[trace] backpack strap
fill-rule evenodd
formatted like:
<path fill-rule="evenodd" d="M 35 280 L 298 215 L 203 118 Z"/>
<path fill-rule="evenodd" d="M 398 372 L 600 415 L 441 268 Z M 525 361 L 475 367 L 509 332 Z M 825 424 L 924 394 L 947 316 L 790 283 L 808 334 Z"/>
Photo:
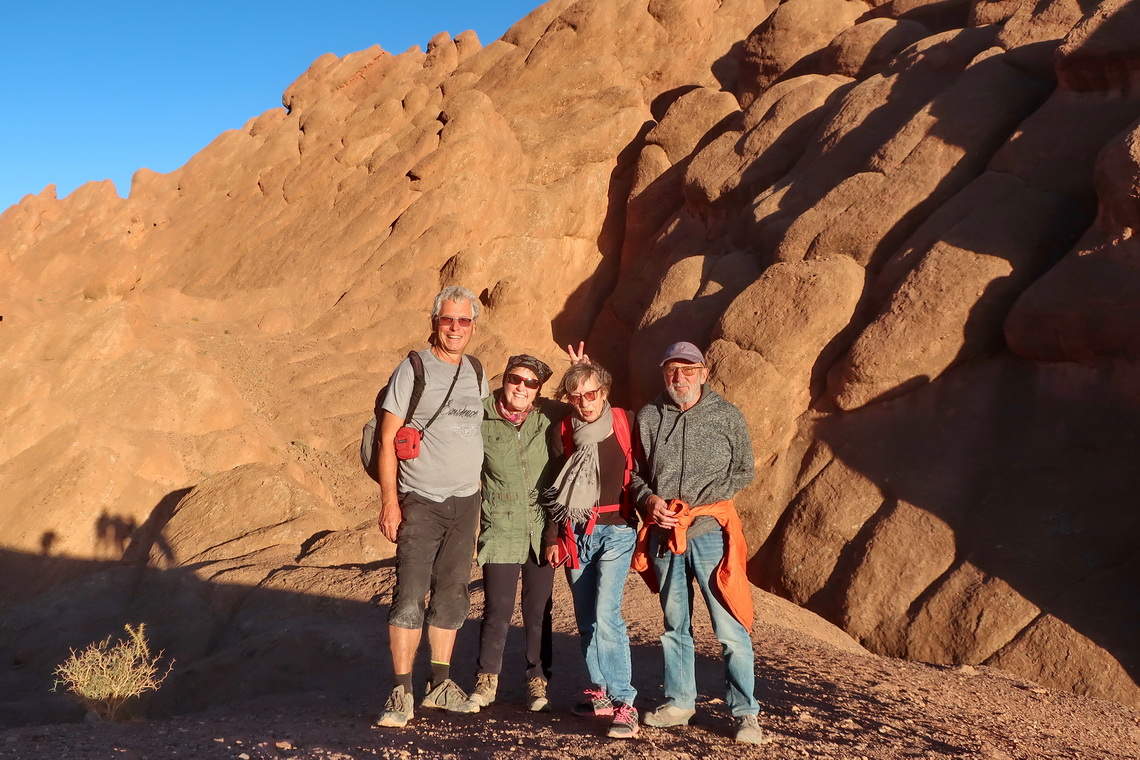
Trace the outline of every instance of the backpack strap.
<path fill-rule="evenodd" d="M 465 355 L 468 360 L 471 364 L 475 371 L 477 383 L 477 388 L 481 391 L 484 375 L 483 367 L 479 359 L 472 355 Z"/>
<path fill-rule="evenodd" d="M 627 520 L 629 520 L 635 515 L 629 489 L 634 462 L 633 457 L 633 443 L 628 411 L 621 409 L 615 409 L 613 417 L 614 434 L 626 457 L 626 462 L 620 506 L 621 515 Z"/>
<path fill-rule="evenodd" d="M 574 451 L 573 432 L 571 422 L 571 415 L 569 414 L 562 419 L 560 431 L 564 454 L 568 456 Z"/>
<path fill-rule="evenodd" d="M 417 351 L 410 351 L 407 357 L 413 369 L 414 374 L 412 391 L 409 399 L 408 408 L 404 422 L 404 426 L 409 425 L 426 386 L 425 371 L 422 358 Z"/>
<path fill-rule="evenodd" d="M 628 485 L 633 464 L 632 432 L 630 427 L 628 413 L 623 409 L 613 409 L 613 427 L 615 436 L 626 457 L 625 484 Z"/>
<path fill-rule="evenodd" d="M 391 386 L 391 377 L 377 394 L 374 404 L 374 417 L 363 427 L 360 456 L 365 470 L 373 480 L 379 482 L 379 455 L 378 451 L 379 441 L 378 429 L 384 413 L 382 407 Z M 422 359 L 416 351 L 410 351 L 407 358 L 413 369 L 413 383 L 407 415 L 404 421 L 405 426 L 409 424 L 424 391 L 426 383 L 424 367 Z"/>

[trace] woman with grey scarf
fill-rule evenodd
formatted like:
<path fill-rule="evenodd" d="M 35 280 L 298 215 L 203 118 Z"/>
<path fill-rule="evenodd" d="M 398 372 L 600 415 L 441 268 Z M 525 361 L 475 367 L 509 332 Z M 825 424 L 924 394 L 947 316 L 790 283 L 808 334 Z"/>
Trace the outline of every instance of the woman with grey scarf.
<path fill-rule="evenodd" d="M 627 410 L 611 408 L 608 399 L 612 379 L 606 369 L 586 361 L 571 367 L 562 378 L 557 394 L 572 405 L 573 411 L 562 423 L 554 453 L 567 455 L 565 463 L 545 498 L 550 517 L 544 541 L 546 558 L 552 565 L 566 564 L 582 649 L 592 686 L 584 691 L 585 699 L 572 709 L 578 715 L 611 717 L 608 737 L 633 738 L 639 731 L 628 634 L 622 613 L 623 593 L 636 540 L 636 518 L 626 494 L 632 463 L 631 423 Z"/>

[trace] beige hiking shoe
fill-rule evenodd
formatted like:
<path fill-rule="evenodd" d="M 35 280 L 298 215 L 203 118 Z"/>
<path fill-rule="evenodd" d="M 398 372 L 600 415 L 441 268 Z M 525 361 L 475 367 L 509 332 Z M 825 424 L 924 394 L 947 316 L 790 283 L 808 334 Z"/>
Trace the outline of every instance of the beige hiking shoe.
<path fill-rule="evenodd" d="M 526 705 L 528 710 L 534 712 L 544 712 L 549 710 L 549 704 L 547 694 L 547 683 L 545 679 L 536 676 L 528 679 L 527 686 L 527 700 Z"/>
<path fill-rule="evenodd" d="M 673 727 L 687 725 L 695 714 L 695 709 L 687 709 L 678 707 L 670 702 L 666 702 L 643 716 L 643 723 L 648 726 L 657 727 Z"/>
<path fill-rule="evenodd" d="M 373 725 L 377 727 L 404 727 L 414 715 L 413 707 L 414 703 L 413 696 L 401 685 L 397 685 L 393 690 L 387 701 L 383 712 Z"/>
<path fill-rule="evenodd" d="M 473 712 L 478 710 L 472 710 L 467 706 L 468 699 L 466 693 L 452 680 L 448 678 L 434 686 L 429 683 L 429 690 L 421 703 L 421 707 L 431 709 L 442 709 L 452 712 Z"/>
<path fill-rule="evenodd" d="M 756 715 L 742 715 L 737 720 L 737 726 L 735 736 L 735 740 L 738 742 L 758 745 L 763 743 L 763 735 Z"/>
<path fill-rule="evenodd" d="M 467 703 L 468 709 L 464 712 L 478 712 L 481 708 L 486 707 L 495 701 L 497 693 L 498 674 L 488 673 L 481 673 L 477 675 L 475 688 L 468 698 Z"/>

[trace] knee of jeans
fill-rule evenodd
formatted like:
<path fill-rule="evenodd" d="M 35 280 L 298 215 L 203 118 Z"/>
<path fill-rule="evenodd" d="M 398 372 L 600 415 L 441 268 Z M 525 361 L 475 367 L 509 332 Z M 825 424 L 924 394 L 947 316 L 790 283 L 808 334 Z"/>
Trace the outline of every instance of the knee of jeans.
<path fill-rule="evenodd" d="M 727 634 L 723 634 L 719 637 L 725 657 L 731 657 L 743 656 L 751 658 L 754 657 L 755 650 L 754 645 L 748 632 L 741 625 L 739 629 Z"/>
<path fill-rule="evenodd" d="M 603 640 L 613 642 L 623 642 L 628 639 L 627 626 L 625 620 L 619 615 L 617 616 L 607 616 L 599 617 L 595 626 L 596 636 Z"/>
<path fill-rule="evenodd" d="M 680 598 L 661 596 L 661 602 L 663 622 L 666 630 L 689 631 L 692 626 L 692 611 L 686 598 Z"/>

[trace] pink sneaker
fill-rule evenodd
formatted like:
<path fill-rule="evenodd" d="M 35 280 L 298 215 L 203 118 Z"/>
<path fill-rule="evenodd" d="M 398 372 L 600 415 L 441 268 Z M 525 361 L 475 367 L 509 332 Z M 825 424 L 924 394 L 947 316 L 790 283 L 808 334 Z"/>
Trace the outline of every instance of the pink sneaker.
<path fill-rule="evenodd" d="M 572 711 L 575 715 L 584 716 L 600 716 L 607 717 L 614 714 L 614 708 L 613 703 L 604 691 L 598 688 L 584 689 L 584 700 L 574 705 Z"/>
<path fill-rule="evenodd" d="M 613 719 L 607 735 L 611 738 L 629 739 L 635 737 L 639 733 L 638 711 L 630 705 L 618 702 L 614 707 Z"/>

